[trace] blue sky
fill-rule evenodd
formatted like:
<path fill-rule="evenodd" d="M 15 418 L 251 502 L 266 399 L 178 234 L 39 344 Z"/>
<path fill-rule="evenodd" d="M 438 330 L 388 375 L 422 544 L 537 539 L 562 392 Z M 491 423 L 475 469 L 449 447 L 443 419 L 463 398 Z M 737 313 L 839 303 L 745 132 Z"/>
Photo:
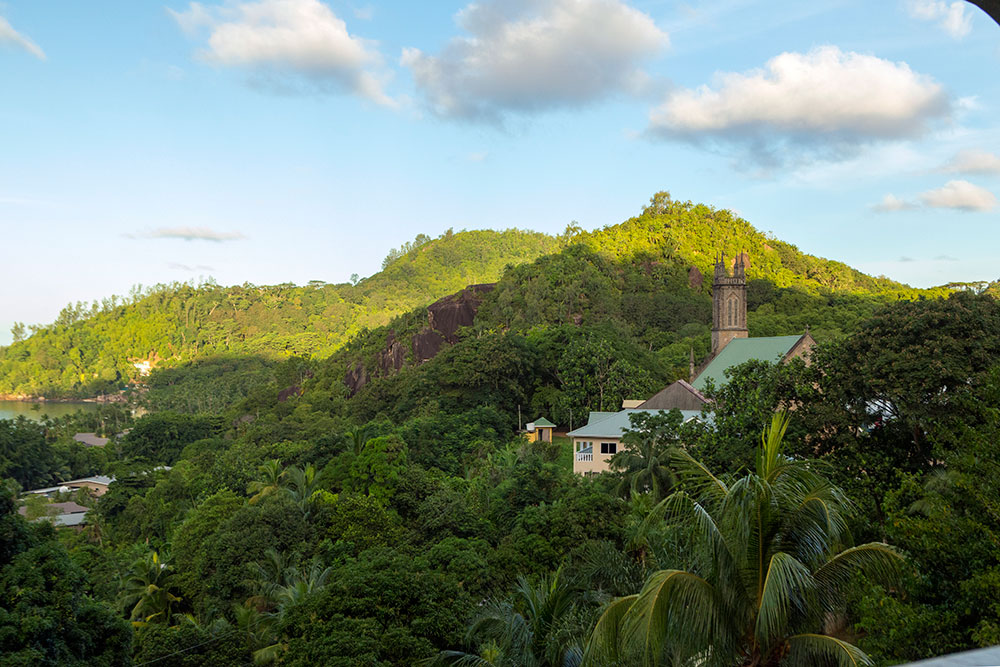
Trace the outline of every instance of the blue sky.
<path fill-rule="evenodd" d="M 222 284 L 336 281 L 375 273 L 388 250 L 422 233 L 435 236 L 447 230 L 520 227 L 558 234 L 573 220 L 588 229 L 616 223 L 638 212 L 655 191 L 736 211 L 757 227 L 810 252 L 919 286 L 998 278 L 1000 151 L 1000 28 L 972 4 L 947 0 L 834 1 L 491 0 L 435 3 L 292 0 L 169 2 L 5 0 L 0 5 L 0 342 L 8 342 L 12 322 L 48 323 L 66 303 L 127 293 L 131 286 L 212 276 Z"/>

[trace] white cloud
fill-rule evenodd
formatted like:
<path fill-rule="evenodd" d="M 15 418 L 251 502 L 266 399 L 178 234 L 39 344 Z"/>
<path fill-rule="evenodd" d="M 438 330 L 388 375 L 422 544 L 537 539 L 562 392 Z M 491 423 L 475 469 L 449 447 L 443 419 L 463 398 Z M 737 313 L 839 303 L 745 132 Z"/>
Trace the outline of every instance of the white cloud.
<path fill-rule="evenodd" d="M 368 21 L 373 20 L 375 13 L 375 8 L 368 4 L 367 6 L 356 8 L 352 11 L 356 19 Z"/>
<path fill-rule="evenodd" d="M 467 155 L 467 160 L 471 162 L 484 162 L 488 157 L 489 153 L 484 151 L 482 152 L 472 152 Z"/>
<path fill-rule="evenodd" d="M 137 239 L 143 238 L 148 239 L 179 239 L 188 241 L 199 240 L 218 242 L 238 240 L 246 238 L 241 232 L 222 232 L 201 227 L 189 227 L 183 226 L 171 228 L 159 228 L 152 231 L 138 234 L 126 234 L 125 237 Z"/>
<path fill-rule="evenodd" d="M 913 18 L 926 21 L 934 21 L 952 37 L 960 40 L 971 32 L 971 11 L 966 11 L 970 8 L 965 0 L 954 0 L 950 3 L 939 0 L 909 0 L 907 7 L 910 14 Z"/>
<path fill-rule="evenodd" d="M 318 0 L 260 0 L 208 7 L 193 1 L 184 12 L 168 10 L 185 32 L 193 35 L 206 28 L 210 31 L 203 56 L 206 60 L 225 66 L 245 67 L 260 71 L 299 75 L 314 85 L 325 87 L 330 85 L 356 93 L 383 105 L 392 106 L 396 104 L 384 91 L 385 74 L 380 71 L 381 57 L 372 42 L 349 34 L 345 23 L 329 7 Z"/>
<path fill-rule="evenodd" d="M 16 31 L 4 17 L 0 16 L 0 44 L 11 44 L 25 50 L 41 60 L 46 60 L 46 56 L 43 50 L 34 42 L 29 38 Z"/>
<path fill-rule="evenodd" d="M 212 266 L 197 264 L 199 265 L 191 265 L 175 262 L 168 262 L 168 268 L 187 272 L 206 271 L 215 271 Z"/>
<path fill-rule="evenodd" d="M 942 167 L 942 171 L 950 173 L 991 173 L 1000 174 L 1000 156 L 978 149 L 961 150 L 947 163 Z"/>
<path fill-rule="evenodd" d="M 914 203 L 900 199 L 891 194 L 887 194 L 879 204 L 872 206 L 872 209 L 877 212 L 890 212 L 915 209 L 919 207 Z"/>
<path fill-rule="evenodd" d="M 655 136 L 698 142 L 707 142 L 746 148 L 752 160 L 775 164 L 786 162 L 793 154 L 816 153 L 840 158 L 871 142 L 912 137 L 923 135 L 932 120 L 951 115 L 951 105 L 941 85 L 929 77 L 915 72 L 905 63 L 894 62 L 869 55 L 842 51 L 835 46 L 823 46 L 806 53 L 787 52 L 770 59 L 763 68 L 741 73 L 719 73 L 713 86 L 676 90 L 650 114 L 649 132 Z"/>
<path fill-rule="evenodd" d="M 997 199 L 990 191 L 963 180 L 952 180 L 940 188 L 924 192 L 920 197 L 926 206 L 937 208 L 947 208 L 968 211 L 990 211 L 996 206 Z"/>
<path fill-rule="evenodd" d="M 640 62 L 655 55 L 668 45 L 668 37 L 649 16 L 617 0 L 488 0 L 466 6 L 455 18 L 467 35 L 453 38 L 438 55 L 428 55 L 415 48 L 404 49 L 400 62 L 409 69 L 432 110 L 440 116 L 477 120 L 498 121 L 507 113 L 531 113 L 549 109 L 581 106 L 617 93 L 635 93 L 648 78 L 639 68 Z"/>

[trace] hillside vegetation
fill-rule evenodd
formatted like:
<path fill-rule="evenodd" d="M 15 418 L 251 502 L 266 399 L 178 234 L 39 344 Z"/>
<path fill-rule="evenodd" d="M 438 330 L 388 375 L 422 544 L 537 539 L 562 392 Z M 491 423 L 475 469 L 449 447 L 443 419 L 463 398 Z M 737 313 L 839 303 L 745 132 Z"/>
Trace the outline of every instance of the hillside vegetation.
<path fill-rule="evenodd" d="M 804 254 L 794 246 L 765 235 L 729 211 L 672 200 L 668 193 L 658 193 L 637 217 L 588 233 L 572 226 L 560 237 L 518 230 L 447 233 L 433 241 L 422 235 L 390 253 L 381 272 L 354 285 L 314 283 L 308 285 L 238 286 L 174 284 L 134 290 L 128 298 L 67 307 L 52 325 L 32 328 L 32 336 L 0 350 L 0 395 L 41 396 L 52 398 L 86 397 L 115 391 L 141 378 L 136 362 L 147 361 L 162 371 L 214 359 L 212 368 L 197 370 L 227 384 L 226 395 L 245 395 L 245 389 L 274 379 L 273 364 L 292 357 L 325 359 L 356 337 L 369 363 L 390 329 L 365 335 L 404 315 L 390 330 L 418 330 L 424 320 L 423 307 L 470 284 L 500 281 L 497 290 L 486 300 L 477 327 L 525 332 L 540 325 L 609 323 L 626 329 L 626 338 L 657 354 L 666 370 L 656 380 L 681 376 L 692 348 L 700 360 L 707 352 L 712 268 L 717 252 L 749 254 L 751 336 L 799 333 L 809 325 L 818 337 L 840 337 L 883 301 L 945 295 L 949 289 L 919 290 L 886 279 L 870 277 L 841 263 Z M 249 368 L 237 360 L 253 357 Z M 207 404 L 199 399 L 194 409 L 205 409 Z"/>
<path fill-rule="evenodd" d="M 326 357 L 363 330 L 383 325 L 393 317 L 475 283 L 496 281 L 508 265 L 518 265 L 559 249 L 563 241 L 544 234 L 511 229 L 504 231 L 448 232 L 437 239 L 410 248 L 404 255 L 394 250 L 385 269 L 355 285 L 314 283 L 309 285 L 241 286 L 223 287 L 213 283 L 197 285 L 178 283 L 134 290 L 127 298 L 112 297 L 100 303 L 69 305 L 51 325 L 32 328 L 32 336 L 0 350 L 0 395 L 46 396 L 50 398 L 91 396 L 116 390 L 140 377 L 134 363 L 140 360 L 167 367 L 192 360 L 221 356 L 254 356 L 273 361 L 293 356 Z"/>
<path fill-rule="evenodd" d="M 725 213 L 659 196 L 638 218 L 590 234 L 568 229 L 565 247 L 506 270 L 494 290 L 467 290 L 478 309 L 428 359 L 413 343 L 433 336 L 436 321 L 422 305 L 357 335 L 327 358 L 272 360 L 251 354 L 197 358 L 151 374 L 145 416 L 108 405 L 98 414 L 42 423 L 0 420 L 0 563 L 0 654 L 13 664 L 122 664 L 331 667 L 489 664 L 499 666 L 686 665 L 789 667 L 842 664 L 886 666 L 1000 642 L 1000 516 L 995 498 L 1000 497 L 1000 302 L 983 286 L 959 286 L 945 298 L 861 274 L 781 245 Z M 640 416 L 604 474 L 574 475 L 570 442 L 526 443 L 520 423 L 543 415 L 561 427 L 579 426 L 590 410 L 617 410 L 623 397 L 642 398 L 685 371 L 691 349 L 703 355 L 710 324 L 709 278 L 688 270 L 711 251 L 713 235 L 751 253 L 751 334 L 794 333 L 810 323 L 819 341 L 809 364 L 752 361 L 734 370 L 724 388 L 710 390 L 712 419 L 683 421 L 679 412 Z M 83 530 L 56 530 L 17 515 L 16 492 L 94 473 L 116 477 L 99 499 L 83 491 L 59 495 L 90 507 Z M 86 447 L 71 438 L 80 429 L 123 434 L 103 449 Z M 31 500 L 29 518 L 46 508 Z"/>

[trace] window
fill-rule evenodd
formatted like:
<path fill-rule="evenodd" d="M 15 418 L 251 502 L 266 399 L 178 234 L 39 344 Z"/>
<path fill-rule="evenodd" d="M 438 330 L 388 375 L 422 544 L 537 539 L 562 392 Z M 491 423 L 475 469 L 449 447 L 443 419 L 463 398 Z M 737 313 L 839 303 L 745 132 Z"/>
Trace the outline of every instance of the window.
<path fill-rule="evenodd" d="M 617 450 L 617 443 L 611 442 L 602 442 L 600 446 L 601 446 L 601 454 L 615 454 Z"/>

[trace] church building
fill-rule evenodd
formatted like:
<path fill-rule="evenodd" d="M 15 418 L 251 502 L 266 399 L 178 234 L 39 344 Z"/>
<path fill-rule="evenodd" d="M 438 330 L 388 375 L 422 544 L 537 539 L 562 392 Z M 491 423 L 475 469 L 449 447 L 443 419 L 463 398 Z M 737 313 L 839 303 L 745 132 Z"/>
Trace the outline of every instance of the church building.
<path fill-rule="evenodd" d="M 696 369 L 692 352 L 690 381 L 678 380 L 648 399 L 618 412 L 592 412 L 586 425 L 567 434 L 574 442 L 574 473 L 591 474 L 608 470 L 610 458 L 621 449 L 621 440 L 630 423 L 628 414 L 641 411 L 680 410 L 685 420 L 702 419 L 702 408 L 711 401 L 702 393 L 711 384 L 717 388 L 727 383 L 726 371 L 753 359 L 783 364 L 799 356 L 807 359 L 815 342 L 808 331 L 801 335 L 750 338 L 747 324 L 747 289 L 746 270 L 749 259 L 745 252 L 734 258 L 731 275 L 724 254 L 717 257 L 714 268 L 712 348 L 709 357 Z"/>

